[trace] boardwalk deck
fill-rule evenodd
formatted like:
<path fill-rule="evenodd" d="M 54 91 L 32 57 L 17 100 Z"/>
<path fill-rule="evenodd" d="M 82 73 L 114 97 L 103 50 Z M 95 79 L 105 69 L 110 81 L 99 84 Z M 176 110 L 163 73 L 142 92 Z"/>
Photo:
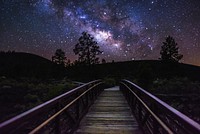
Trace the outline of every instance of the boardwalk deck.
<path fill-rule="evenodd" d="M 87 133 L 96 134 L 104 133 L 111 134 L 123 133 L 124 134 L 141 134 L 138 124 L 136 120 L 132 114 L 130 109 L 124 97 L 121 92 L 120 93 L 119 87 L 112 87 L 114 88 L 106 89 L 104 90 L 95 102 L 91 107 L 86 115 L 82 120 L 79 127 L 76 131 L 75 134 Z"/>

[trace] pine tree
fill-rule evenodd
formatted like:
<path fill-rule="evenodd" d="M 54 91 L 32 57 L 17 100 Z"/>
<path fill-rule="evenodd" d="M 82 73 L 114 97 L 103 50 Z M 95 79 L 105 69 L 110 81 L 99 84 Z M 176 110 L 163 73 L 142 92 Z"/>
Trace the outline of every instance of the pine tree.
<path fill-rule="evenodd" d="M 179 62 L 179 60 L 181 60 L 183 56 L 184 55 L 179 54 L 179 47 L 177 47 L 177 43 L 175 41 L 173 37 L 169 36 L 166 38 L 166 42 L 163 42 L 163 45 L 161 47 L 161 52 L 160 50 L 161 57 L 160 59 L 164 61 L 170 61 Z"/>
<path fill-rule="evenodd" d="M 102 59 L 102 64 L 105 64 L 106 62 L 106 60 L 104 59 Z"/>
<path fill-rule="evenodd" d="M 76 55 L 78 55 L 78 62 L 81 63 L 88 65 L 94 64 L 98 64 L 99 62 L 99 58 L 96 56 L 102 53 L 103 52 L 99 50 L 99 46 L 98 46 L 96 41 L 94 41 L 94 39 L 91 35 L 86 32 L 83 32 L 81 37 L 79 38 L 79 42 L 76 44 L 74 49 L 73 50 Z"/>
<path fill-rule="evenodd" d="M 61 49 L 57 49 L 54 55 L 53 57 L 52 55 L 52 61 L 56 63 L 57 64 L 65 66 L 66 57 L 65 56 L 65 52 Z"/>

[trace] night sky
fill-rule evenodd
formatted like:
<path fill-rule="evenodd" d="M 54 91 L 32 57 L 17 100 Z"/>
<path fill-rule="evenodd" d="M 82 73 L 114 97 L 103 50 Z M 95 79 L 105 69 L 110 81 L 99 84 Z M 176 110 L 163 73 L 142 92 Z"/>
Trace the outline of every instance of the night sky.
<path fill-rule="evenodd" d="M 109 61 L 113 60 L 117 61 L 154 59 L 158 59 L 160 56 L 159 52 L 163 41 L 165 40 L 166 36 L 170 35 L 174 37 L 180 48 L 180 52 L 184 57 L 181 62 L 192 64 L 200 66 L 200 0 L 118 0 L 75 0 L 71 1 L 67 0 L 0 0 L 0 50 L 6 51 L 10 50 L 33 53 L 44 57 L 50 59 L 58 47 L 62 49 L 66 52 L 66 56 L 72 60 L 72 61 L 78 58 L 73 54 L 73 49 L 83 31 L 86 31 L 92 35 L 98 43 L 102 51 L 104 51 L 101 57 Z"/>

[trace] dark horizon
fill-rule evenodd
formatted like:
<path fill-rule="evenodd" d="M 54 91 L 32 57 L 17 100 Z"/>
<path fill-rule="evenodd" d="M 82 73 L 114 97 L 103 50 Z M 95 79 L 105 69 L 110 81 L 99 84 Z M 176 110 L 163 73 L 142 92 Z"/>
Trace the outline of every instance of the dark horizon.
<path fill-rule="evenodd" d="M 110 59 L 112 60 L 106 60 L 106 63 L 111 63 L 115 62 L 115 63 L 119 62 L 123 62 L 138 61 L 162 61 L 162 60 L 158 58 L 159 59 L 140 59 L 136 60 L 138 59 L 130 60 L 115 60 L 117 61 Z M 50 61 L 52 61 L 52 56 L 51 58 L 47 58 L 41 55 L 38 55 L 33 53 L 16 51 L 12 50 L 14 51 L 9 50 L 7 51 L 0 51 L 1 52 L 5 52 L 5 53 L 9 52 L 13 53 L 11 52 L 19 53 L 23 53 L 32 54 L 38 56 L 39 56 L 46 59 Z M 188 63 L 185 63 L 181 61 L 178 63 L 183 63 L 184 64 L 196 66 L 200 67 L 200 65 L 196 65 Z M 76 59 L 72 60 L 70 58 L 70 62 L 71 64 L 75 62 L 74 61 L 78 59 L 76 56 Z M 102 59 L 104 58 L 101 59 L 100 57 L 99 61 L 100 63 L 98 64 L 102 64 Z M 105 64 L 104 62 L 103 64 Z"/>

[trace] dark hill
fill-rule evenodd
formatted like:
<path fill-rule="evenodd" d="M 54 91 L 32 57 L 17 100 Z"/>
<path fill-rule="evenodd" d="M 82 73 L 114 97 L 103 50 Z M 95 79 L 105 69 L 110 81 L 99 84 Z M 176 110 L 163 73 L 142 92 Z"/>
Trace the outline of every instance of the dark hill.
<path fill-rule="evenodd" d="M 59 77 L 63 75 L 64 68 L 61 67 L 55 64 L 49 60 L 34 54 L 19 52 L 0 52 L 0 76 L 13 77 L 26 77 L 45 78 L 52 78 Z"/>
<path fill-rule="evenodd" d="M 129 61 L 123 62 L 109 63 L 96 65 L 88 66 L 80 66 L 72 67 L 68 68 L 67 73 L 68 71 L 68 76 L 75 79 L 85 80 L 102 78 L 107 77 L 113 77 L 118 79 L 125 78 L 133 79 L 137 77 L 140 77 L 140 79 L 164 78 L 179 77 L 187 77 L 192 80 L 200 80 L 200 67 L 186 64 L 170 62 L 164 62 L 156 60 L 142 60 L 140 61 Z"/>
<path fill-rule="evenodd" d="M 0 52 L 0 76 L 17 77 L 25 77 L 48 78 L 54 78 L 66 76 L 72 79 L 83 81 L 87 81 L 95 79 L 103 78 L 108 77 L 113 77 L 117 79 L 125 78 L 128 79 L 133 79 L 137 78 L 144 79 L 166 78 L 177 77 L 187 77 L 192 80 L 200 80 L 200 67 L 186 64 L 169 62 L 164 62 L 156 60 L 131 61 L 111 63 L 102 64 L 87 66 L 76 66 L 68 67 L 66 71 L 64 68 L 55 64 L 49 60 L 34 54 L 18 52 Z"/>

